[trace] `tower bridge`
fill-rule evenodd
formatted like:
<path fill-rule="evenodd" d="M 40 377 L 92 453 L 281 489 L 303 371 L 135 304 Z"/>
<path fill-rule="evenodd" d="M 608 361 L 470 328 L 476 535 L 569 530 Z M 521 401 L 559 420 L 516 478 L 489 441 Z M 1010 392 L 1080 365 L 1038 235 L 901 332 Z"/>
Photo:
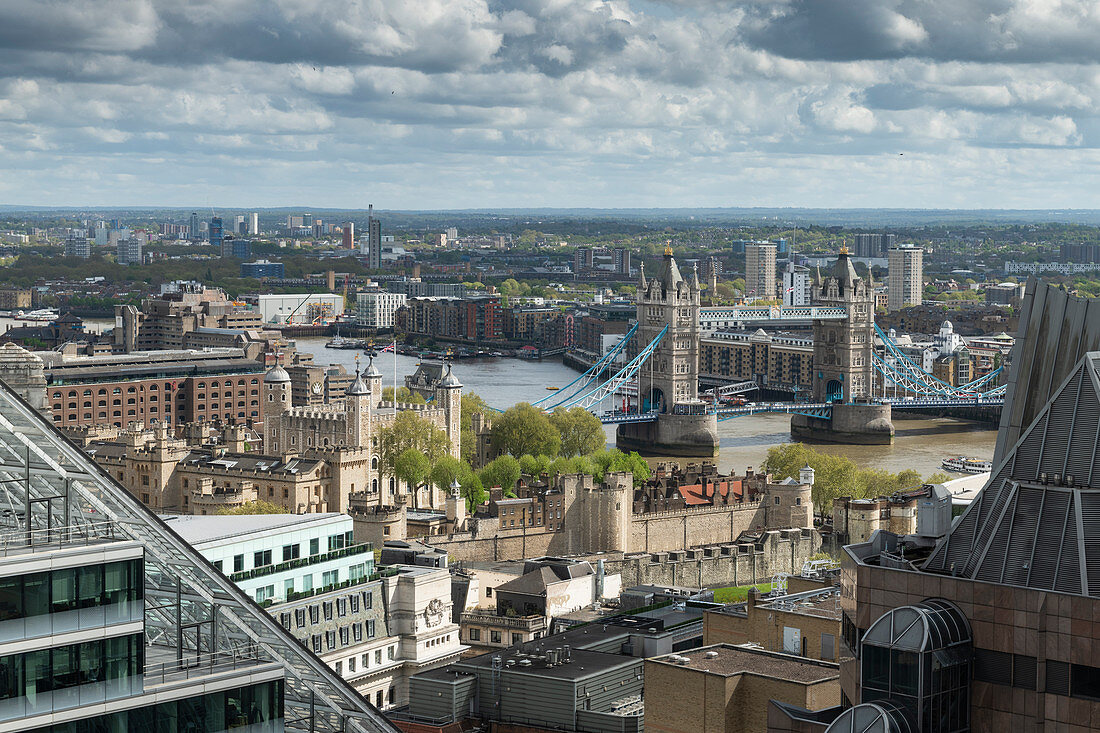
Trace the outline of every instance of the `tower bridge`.
<path fill-rule="evenodd" d="M 858 276 L 845 250 L 825 277 L 818 270 L 813 286 L 814 305 L 798 307 L 769 306 L 701 307 L 697 271 L 685 279 L 670 251 L 666 250 L 659 275 L 647 280 L 643 266 L 638 284 L 636 322 L 621 341 L 582 375 L 554 395 L 532 402 L 546 410 L 579 405 L 597 414 L 604 423 L 617 424 L 616 444 L 623 449 L 662 455 L 685 456 L 715 455 L 718 446 L 717 421 L 770 412 L 791 414 L 791 435 L 806 440 L 848 443 L 889 443 L 893 439 L 892 411 L 961 408 L 1000 409 L 1005 389 L 994 384 L 1000 370 L 957 387 L 941 381 L 910 360 L 874 322 L 874 282 Z M 726 324 L 779 319 L 813 322 L 813 375 L 809 387 L 794 385 L 793 394 L 808 393 L 806 400 L 755 403 L 741 406 L 721 406 L 719 399 L 759 388 L 755 380 L 721 385 L 700 393 L 699 358 L 701 331 Z M 900 388 L 903 399 L 887 399 L 886 386 Z M 875 352 L 876 337 L 885 346 L 882 354 Z M 624 367 L 611 366 L 633 354 Z M 876 382 L 884 388 L 877 396 Z"/>

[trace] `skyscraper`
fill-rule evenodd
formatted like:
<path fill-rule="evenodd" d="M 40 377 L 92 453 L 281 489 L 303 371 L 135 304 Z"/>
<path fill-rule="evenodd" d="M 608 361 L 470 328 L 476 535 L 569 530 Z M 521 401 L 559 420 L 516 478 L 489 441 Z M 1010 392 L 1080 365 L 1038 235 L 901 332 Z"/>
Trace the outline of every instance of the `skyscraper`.
<path fill-rule="evenodd" d="M 615 248 L 613 251 L 613 264 L 615 273 L 629 276 L 631 269 L 631 253 L 629 249 L 623 248 Z"/>
<path fill-rule="evenodd" d="M 895 311 L 905 307 L 922 304 L 923 286 L 923 252 L 921 248 L 913 245 L 904 245 L 891 248 L 889 252 L 888 289 L 888 311 Z"/>
<path fill-rule="evenodd" d="M 344 223 L 342 229 L 342 247 L 345 249 L 353 249 L 355 241 L 354 223 L 349 221 Z"/>
<path fill-rule="evenodd" d="M 190 216 L 190 240 L 196 241 L 200 239 L 200 220 L 198 215 L 196 212 L 192 212 Z"/>
<path fill-rule="evenodd" d="M 248 234 L 255 236 L 259 234 L 258 212 L 253 212 L 249 214 L 249 229 Z"/>
<path fill-rule="evenodd" d="M 223 257 L 231 256 L 231 252 L 228 253 L 223 250 L 224 238 L 223 225 L 221 217 L 213 216 L 210 221 L 209 232 L 209 241 L 220 254 Z"/>
<path fill-rule="evenodd" d="M 367 246 L 368 266 L 371 269 L 381 269 L 381 222 L 373 216 L 373 204 L 370 204 L 368 210 L 368 229 Z"/>
<path fill-rule="evenodd" d="M 776 278 L 776 245 L 769 243 L 754 243 L 745 245 L 746 267 L 746 274 L 745 278 L 746 288 L 745 296 L 753 298 L 770 299 L 775 298 Z"/>

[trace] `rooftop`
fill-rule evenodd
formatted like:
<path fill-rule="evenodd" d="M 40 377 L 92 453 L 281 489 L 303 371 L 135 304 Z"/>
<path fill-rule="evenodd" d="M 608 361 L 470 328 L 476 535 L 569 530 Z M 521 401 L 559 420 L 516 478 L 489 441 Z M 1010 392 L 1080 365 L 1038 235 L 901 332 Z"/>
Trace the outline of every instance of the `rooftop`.
<path fill-rule="evenodd" d="M 164 517 L 166 524 L 186 541 L 194 546 L 225 539 L 245 539 L 246 535 L 273 530 L 294 528 L 303 529 L 310 525 L 326 523 L 346 516 L 338 513 L 315 513 L 302 515 L 292 514 L 245 515 L 220 516 L 174 515 Z"/>
<path fill-rule="evenodd" d="M 547 643 L 560 637 L 555 636 L 464 660 L 453 667 L 492 668 L 495 658 L 500 658 L 506 674 L 532 674 L 542 678 L 567 679 L 581 679 L 619 668 L 640 665 L 642 659 L 622 655 L 571 648 L 568 662 L 553 664 L 547 658 L 547 651 L 562 648 L 560 644 Z"/>
<path fill-rule="evenodd" d="M 723 676 L 749 674 L 800 683 L 815 683 L 839 678 L 839 666 L 835 663 L 822 662 L 801 657 L 762 650 L 748 645 L 741 646 L 718 644 L 694 649 L 684 655 L 675 654 L 649 659 L 647 663 L 666 664 Z M 677 665 L 678 660 L 689 660 Z"/>

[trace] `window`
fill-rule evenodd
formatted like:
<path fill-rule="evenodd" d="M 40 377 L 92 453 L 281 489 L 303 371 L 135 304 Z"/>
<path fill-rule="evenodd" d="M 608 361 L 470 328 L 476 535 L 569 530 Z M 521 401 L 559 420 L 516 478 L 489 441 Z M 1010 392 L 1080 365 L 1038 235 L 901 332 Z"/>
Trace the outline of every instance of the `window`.
<path fill-rule="evenodd" d="M 490 630 L 490 642 L 494 644 L 501 644 L 501 632 L 496 630 Z"/>
<path fill-rule="evenodd" d="M 469 629 L 469 640 L 474 641 L 480 641 L 481 636 L 480 629 L 474 628 Z"/>
<path fill-rule="evenodd" d="M 235 555 L 233 559 L 233 566 L 234 572 L 242 572 L 244 569 L 244 555 L 243 554 L 239 555 Z"/>
<path fill-rule="evenodd" d="M 356 658 L 352 657 L 348 659 L 348 669 L 349 673 L 354 673 L 356 670 Z"/>
<path fill-rule="evenodd" d="M 370 591 L 363 591 L 362 596 L 363 604 L 365 609 L 370 609 L 373 607 L 372 604 L 373 596 Z"/>
<path fill-rule="evenodd" d="M 267 550 L 258 551 L 254 553 L 254 567 L 258 568 L 272 564 L 272 551 L 269 549 Z"/>
<path fill-rule="evenodd" d="M 1100 700 L 1100 668 L 1075 664 L 1071 666 L 1070 683 L 1070 693 L 1071 697 L 1095 700 Z"/>
<path fill-rule="evenodd" d="M 339 628 L 339 636 L 341 645 L 346 645 L 350 643 L 349 634 L 349 628 L 346 626 Z"/>
<path fill-rule="evenodd" d="M 320 653 L 322 650 L 322 639 L 321 635 L 317 634 L 311 636 L 311 642 L 312 650 L 316 653 Z"/>
<path fill-rule="evenodd" d="M 374 652 L 375 657 L 374 660 L 376 665 L 380 665 L 382 662 L 382 651 L 383 650 L 379 649 Z"/>
<path fill-rule="evenodd" d="M 282 561 L 287 561 L 300 558 L 300 544 L 292 544 L 290 545 L 286 545 L 282 547 Z"/>
<path fill-rule="evenodd" d="M 388 659 L 393 660 L 395 659 L 395 652 L 396 646 L 390 646 L 387 650 L 388 655 Z"/>
<path fill-rule="evenodd" d="M 333 616 L 333 605 L 330 601 L 328 602 L 323 602 L 322 607 L 325 620 L 332 620 Z"/>
<path fill-rule="evenodd" d="M 222 567 L 223 561 L 221 560 L 217 560 L 212 563 L 215 568 L 220 572 L 222 572 L 223 568 Z"/>
<path fill-rule="evenodd" d="M 367 632 L 368 638 L 374 638 L 376 634 L 375 628 L 375 620 L 371 619 L 366 622 L 367 628 Z"/>
<path fill-rule="evenodd" d="M 310 621 L 313 624 L 319 623 L 320 617 L 320 610 L 318 604 L 314 604 L 309 607 L 309 611 Z"/>
<path fill-rule="evenodd" d="M 326 631 L 325 636 L 326 642 L 328 649 L 332 649 L 336 648 L 336 631 Z"/>
<path fill-rule="evenodd" d="M 325 587 L 336 584 L 338 581 L 338 570 L 325 571 L 323 574 L 322 586 Z"/>
<path fill-rule="evenodd" d="M 517 633 L 511 633 L 511 645 L 517 645 L 523 643 L 522 635 Z"/>
<path fill-rule="evenodd" d="M 342 676 L 343 666 L 342 662 L 336 661 L 334 666 L 336 674 Z"/>
<path fill-rule="evenodd" d="M 274 585 L 268 585 L 268 586 L 257 588 L 255 592 L 256 603 L 262 603 L 274 597 Z"/>
<path fill-rule="evenodd" d="M 487 587 L 486 590 L 486 596 L 491 598 L 493 595 L 493 588 L 491 587 Z"/>
<path fill-rule="evenodd" d="M 780 497 L 776 496 L 778 497 L 775 497 L 775 505 L 779 505 L 780 503 Z"/>
<path fill-rule="evenodd" d="M 280 613 L 280 623 L 285 629 L 290 630 L 291 628 L 291 615 L 288 613 Z"/>
<path fill-rule="evenodd" d="M 340 618 L 347 615 L 347 603 L 345 598 L 340 598 L 336 602 L 337 614 Z"/>
<path fill-rule="evenodd" d="M 370 654 L 365 652 L 361 657 L 361 663 L 364 670 L 369 669 L 369 664 Z"/>
<path fill-rule="evenodd" d="M 304 627 L 306 624 L 306 613 L 304 608 L 300 608 L 295 610 L 295 621 L 298 628 Z"/>
<path fill-rule="evenodd" d="M 835 660 L 835 635 L 827 633 L 821 633 L 821 660 Z"/>
<path fill-rule="evenodd" d="M 356 613 L 359 611 L 360 599 L 359 595 L 353 595 L 349 597 L 350 604 L 350 608 L 352 613 Z"/>
<path fill-rule="evenodd" d="M 311 556 L 319 554 L 319 538 L 310 539 L 310 548 L 309 553 Z"/>

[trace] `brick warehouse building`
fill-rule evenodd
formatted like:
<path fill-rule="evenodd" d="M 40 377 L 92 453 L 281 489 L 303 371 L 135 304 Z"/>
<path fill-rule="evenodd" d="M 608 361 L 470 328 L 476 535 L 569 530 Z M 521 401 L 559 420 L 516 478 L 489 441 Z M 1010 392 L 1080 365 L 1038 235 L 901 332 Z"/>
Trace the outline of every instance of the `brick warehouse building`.
<path fill-rule="evenodd" d="M 1100 728 L 1100 628 L 1094 623 L 1100 616 L 1100 464 L 1096 463 L 1100 414 L 1100 301 L 1075 297 L 1032 280 L 1028 292 L 991 478 L 963 515 L 951 524 L 950 513 L 918 513 L 916 535 L 901 536 L 880 530 L 867 542 L 844 547 L 842 575 L 842 705 L 826 716 L 773 701 L 768 712 L 770 731 L 1001 731 L 1085 731 Z"/>
<path fill-rule="evenodd" d="M 209 349 L 201 351 L 159 351 L 70 359 L 43 353 L 47 403 L 55 425 L 60 428 L 100 425 L 123 427 L 133 422 L 167 422 L 177 425 L 193 422 L 218 422 L 248 424 L 263 420 L 260 391 L 264 365 L 245 357 L 241 349 Z"/>

